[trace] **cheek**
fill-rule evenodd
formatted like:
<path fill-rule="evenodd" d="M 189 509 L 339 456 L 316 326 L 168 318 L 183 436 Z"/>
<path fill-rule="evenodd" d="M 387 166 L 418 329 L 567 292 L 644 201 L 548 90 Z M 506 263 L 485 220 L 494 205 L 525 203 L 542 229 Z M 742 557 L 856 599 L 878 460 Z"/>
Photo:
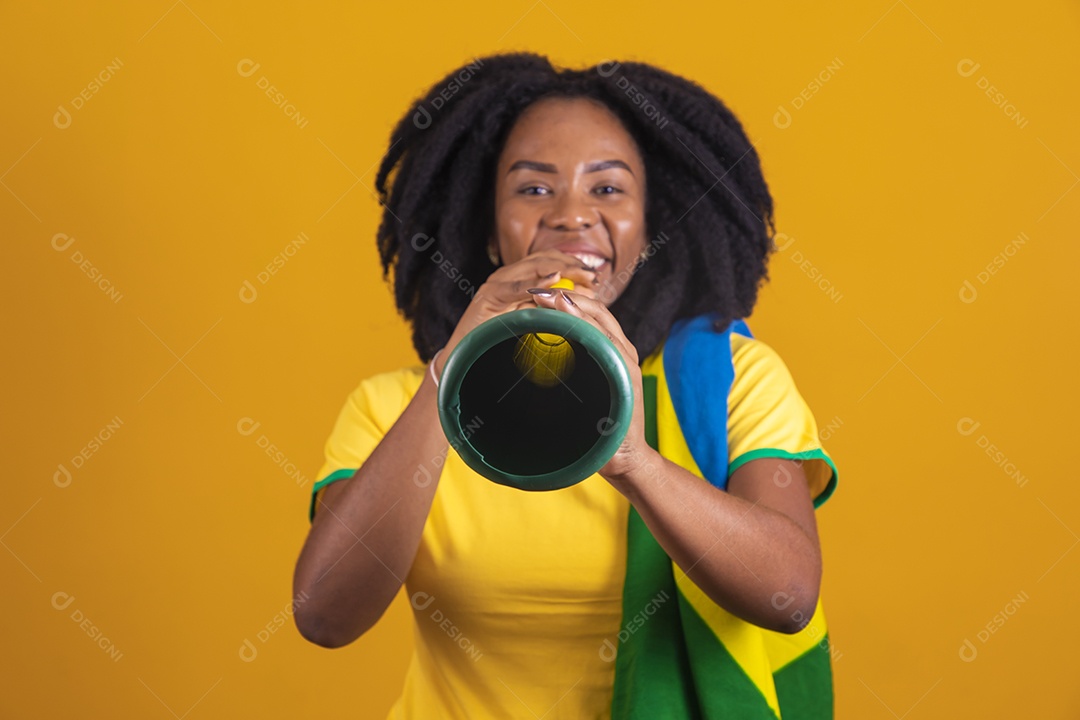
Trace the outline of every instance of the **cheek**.
<path fill-rule="evenodd" d="M 532 239 L 535 223 L 527 210 L 516 206 L 512 203 L 508 203 L 499 209 L 497 219 L 498 240 L 504 256 L 504 262 L 509 263 L 527 256 L 529 245 Z"/>
<path fill-rule="evenodd" d="M 506 232 L 513 238 L 520 238 L 525 232 L 529 225 L 526 219 L 519 214 L 514 214 L 506 216 L 503 226 Z"/>
<path fill-rule="evenodd" d="M 645 246 L 645 228 L 643 218 L 636 213 L 629 213 L 610 218 L 609 222 L 616 244 L 619 265 L 623 268 L 633 265 Z"/>

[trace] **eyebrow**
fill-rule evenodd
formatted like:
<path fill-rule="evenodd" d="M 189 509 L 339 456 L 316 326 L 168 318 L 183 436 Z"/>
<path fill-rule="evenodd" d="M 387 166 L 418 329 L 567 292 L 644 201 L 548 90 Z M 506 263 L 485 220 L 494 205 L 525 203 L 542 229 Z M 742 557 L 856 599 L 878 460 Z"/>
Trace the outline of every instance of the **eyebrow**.
<path fill-rule="evenodd" d="M 516 170 L 523 169 L 529 169 L 541 172 L 550 173 L 557 173 L 556 167 L 552 164 L 526 160 L 519 160 L 510 167 L 507 174 Z M 586 166 L 584 172 L 589 173 L 596 172 L 610 168 L 621 168 L 626 170 L 633 175 L 633 172 L 625 162 L 617 159 L 610 159 L 591 163 Z"/>

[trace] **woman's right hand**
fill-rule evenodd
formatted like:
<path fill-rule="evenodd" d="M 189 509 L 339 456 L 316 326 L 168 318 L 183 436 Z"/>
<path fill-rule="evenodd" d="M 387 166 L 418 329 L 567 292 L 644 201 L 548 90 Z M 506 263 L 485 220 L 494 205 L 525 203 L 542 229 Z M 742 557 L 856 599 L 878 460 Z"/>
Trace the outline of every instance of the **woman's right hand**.
<path fill-rule="evenodd" d="M 469 305 L 459 321 L 446 346 L 436 359 L 435 373 L 440 378 L 447 358 L 459 342 L 478 325 L 496 316 L 516 310 L 537 307 L 535 300 L 527 291 L 531 288 L 550 287 L 561 279 L 566 278 L 574 281 L 575 291 L 594 298 L 596 284 L 596 272 L 584 265 L 577 257 L 552 249 L 535 252 L 514 263 L 497 268 L 476 291 Z"/>

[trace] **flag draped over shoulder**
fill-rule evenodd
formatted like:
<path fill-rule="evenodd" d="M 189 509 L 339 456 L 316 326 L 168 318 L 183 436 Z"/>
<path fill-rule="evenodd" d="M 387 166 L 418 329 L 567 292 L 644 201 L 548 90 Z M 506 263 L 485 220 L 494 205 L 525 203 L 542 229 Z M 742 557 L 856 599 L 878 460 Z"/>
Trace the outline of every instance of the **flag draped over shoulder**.
<path fill-rule="evenodd" d="M 820 599 L 808 625 L 795 635 L 774 632 L 749 623 L 717 606 L 672 562 L 631 505 L 628 518 L 626 574 L 623 593 L 623 621 L 616 652 L 612 720 L 717 719 L 832 720 L 833 694 L 828 633 Z M 642 363 L 647 442 L 660 454 L 723 490 L 728 480 L 728 396 L 734 377 L 730 333 L 753 337 L 743 320 L 734 320 L 723 333 L 714 330 L 712 315 L 677 322 L 661 350 Z"/>

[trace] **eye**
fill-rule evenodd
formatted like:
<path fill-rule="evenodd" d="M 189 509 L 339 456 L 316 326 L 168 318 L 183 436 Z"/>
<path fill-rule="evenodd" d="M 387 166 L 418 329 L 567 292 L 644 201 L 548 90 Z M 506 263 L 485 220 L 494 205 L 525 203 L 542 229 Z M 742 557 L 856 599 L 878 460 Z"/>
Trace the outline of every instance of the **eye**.
<path fill-rule="evenodd" d="M 609 190 L 612 192 L 599 192 L 599 194 L 608 195 L 622 192 L 621 190 L 613 186 L 609 185 L 602 185 L 595 189 L 597 191 L 604 191 Z"/>
<path fill-rule="evenodd" d="M 548 193 L 548 189 L 541 186 L 529 186 L 518 190 L 519 194 L 532 195 L 540 195 Z M 528 192 L 532 190 L 544 191 L 539 193 Z"/>

